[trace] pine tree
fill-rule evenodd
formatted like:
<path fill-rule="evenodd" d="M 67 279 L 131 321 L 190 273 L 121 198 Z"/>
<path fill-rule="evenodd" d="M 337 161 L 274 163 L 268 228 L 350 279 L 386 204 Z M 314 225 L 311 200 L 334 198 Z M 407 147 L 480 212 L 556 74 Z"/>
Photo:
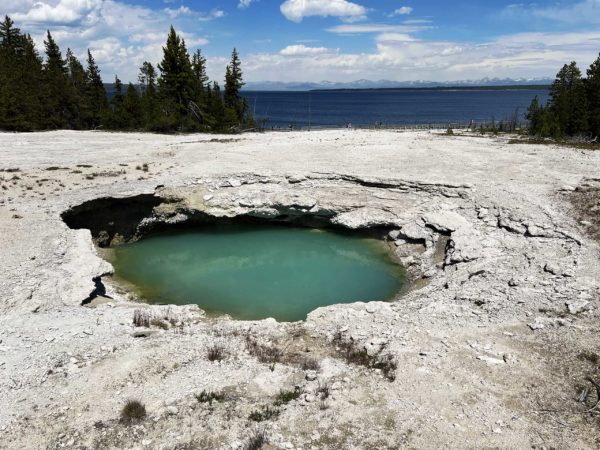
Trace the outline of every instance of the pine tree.
<path fill-rule="evenodd" d="M 535 135 L 540 135 L 542 128 L 543 122 L 544 108 L 540 105 L 539 101 L 538 96 L 535 96 L 530 105 L 527 112 L 526 117 L 529 122 L 529 128 L 530 134 Z"/>
<path fill-rule="evenodd" d="M 10 17 L 6 15 L 4 19 L 0 24 L 0 39 L 2 42 L 2 47 L 9 48 L 16 52 L 20 48 L 22 43 L 21 38 L 21 32 L 19 28 L 14 27 L 14 23 Z"/>
<path fill-rule="evenodd" d="M 119 108 L 123 106 L 124 96 L 123 97 L 122 87 L 122 83 L 118 76 L 115 76 L 114 92 L 113 97 L 111 101 L 113 108 Z"/>
<path fill-rule="evenodd" d="M 588 118 L 590 131 L 593 137 L 600 137 L 600 55 L 592 64 L 587 71 L 586 90 L 588 109 Z"/>
<path fill-rule="evenodd" d="M 111 109 L 105 117 L 104 124 L 106 128 L 111 129 L 120 130 L 128 128 L 129 122 L 124 106 L 124 102 L 125 98 L 123 94 L 122 81 L 115 75 L 114 93 L 110 103 L 111 103 Z"/>
<path fill-rule="evenodd" d="M 209 125 L 213 131 L 222 131 L 224 127 L 225 113 L 225 109 L 219 84 L 215 81 L 210 89 L 208 93 L 207 108 L 209 119 Z"/>
<path fill-rule="evenodd" d="M 235 113 L 238 123 L 243 122 L 247 109 L 247 103 L 245 99 L 241 97 L 240 91 L 244 84 L 242 76 L 241 62 L 237 51 L 234 47 L 232 54 L 230 63 L 226 69 L 224 95 L 224 103 L 226 107 L 232 109 Z"/>
<path fill-rule="evenodd" d="M 0 128 L 13 131 L 28 131 L 41 128 L 41 106 L 40 95 L 42 63 L 31 37 L 22 35 L 8 16 L 0 24 Z"/>
<path fill-rule="evenodd" d="M 200 95 L 204 95 L 209 88 L 208 83 L 209 79 L 206 72 L 206 58 L 202 56 L 200 48 L 193 54 L 191 63 L 192 69 L 194 75 L 194 79 L 198 85 L 198 90 L 200 91 Z"/>
<path fill-rule="evenodd" d="M 136 88 L 132 83 L 129 82 L 126 94 L 123 100 L 123 107 L 126 119 L 126 124 L 125 128 L 132 129 L 137 129 L 141 127 L 143 122 L 142 111 L 142 105 L 138 90 Z"/>
<path fill-rule="evenodd" d="M 27 124 L 26 129 L 30 130 L 42 128 L 42 85 L 43 81 L 42 66 L 42 60 L 30 35 L 22 36 L 22 43 L 23 51 L 22 58 L 17 71 L 20 82 L 19 96 L 21 105 L 21 113 L 24 119 Z"/>
<path fill-rule="evenodd" d="M 141 101 L 142 115 L 143 117 L 141 126 L 152 129 L 152 124 L 157 116 L 158 112 L 158 105 L 156 87 L 156 71 L 152 63 L 145 61 L 140 68 L 140 73 L 138 78 L 142 91 Z"/>
<path fill-rule="evenodd" d="M 75 119 L 74 126 L 79 129 L 85 128 L 89 128 L 91 115 L 90 108 L 86 96 L 86 91 L 87 75 L 85 70 L 82 65 L 72 52 L 70 48 L 68 48 L 66 54 L 66 63 L 68 76 L 74 97 L 73 98 L 73 103 L 75 110 Z"/>
<path fill-rule="evenodd" d="M 551 100 L 549 105 L 550 111 L 554 116 L 559 128 L 559 135 L 564 135 L 571 136 L 584 133 L 588 130 L 587 115 L 587 107 L 585 87 L 581 72 L 574 61 L 569 64 L 564 66 L 557 75 L 550 89 Z"/>
<path fill-rule="evenodd" d="M 67 65 L 61 54 L 59 47 L 52 37 L 50 31 L 47 31 L 47 36 L 44 42 L 45 46 L 46 58 L 43 70 L 44 78 L 44 116 L 46 119 L 46 127 L 51 128 L 61 128 L 72 127 L 74 116 L 72 98 L 73 100 L 72 90 L 69 83 Z"/>
<path fill-rule="evenodd" d="M 171 117 L 180 126 L 189 124 L 188 117 L 189 102 L 194 98 L 194 77 L 188 52 L 185 45 L 185 41 L 178 36 L 173 27 L 171 27 L 165 47 L 163 47 L 163 58 L 158 67 L 161 72 L 161 75 L 158 81 L 162 106 L 165 110 L 167 116 Z"/>
<path fill-rule="evenodd" d="M 100 125 L 104 117 L 108 113 L 109 105 L 105 88 L 101 78 L 100 71 L 89 49 L 88 50 L 87 66 L 86 95 L 87 103 L 90 110 L 90 127 L 95 128 Z"/>
<path fill-rule="evenodd" d="M 140 68 L 140 74 L 138 78 L 139 83 L 142 85 L 142 91 L 145 95 L 145 93 L 149 93 L 153 96 L 156 92 L 156 72 L 153 66 L 150 62 L 145 61 Z"/>

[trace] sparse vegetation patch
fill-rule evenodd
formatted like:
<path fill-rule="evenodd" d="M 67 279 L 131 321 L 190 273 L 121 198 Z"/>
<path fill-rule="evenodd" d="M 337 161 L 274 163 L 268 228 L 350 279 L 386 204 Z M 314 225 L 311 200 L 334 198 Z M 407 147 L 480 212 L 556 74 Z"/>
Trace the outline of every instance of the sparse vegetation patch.
<path fill-rule="evenodd" d="M 249 420 L 257 422 L 261 422 L 270 420 L 278 417 L 280 413 L 279 409 L 268 406 L 264 406 L 259 409 L 252 412 L 249 416 Z"/>
<path fill-rule="evenodd" d="M 299 398 L 301 394 L 301 390 L 297 387 L 291 390 L 281 390 L 277 396 L 275 400 L 275 405 L 279 406 L 290 402 Z"/>
<path fill-rule="evenodd" d="M 125 424 L 129 424 L 140 421 L 145 418 L 147 414 L 145 406 L 138 400 L 131 399 L 126 402 L 121 411 L 120 421 Z"/>
<path fill-rule="evenodd" d="M 372 369 L 379 369 L 385 377 L 390 381 L 394 381 L 396 378 L 397 363 L 392 355 L 387 354 L 385 355 L 378 354 L 373 356 L 368 354 L 366 350 L 362 348 L 358 348 L 352 341 L 344 339 L 342 332 L 337 331 L 334 335 L 332 342 L 339 350 L 341 356 L 350 364 L 359 365 Z"/>
<path fill-rule="evenodd" d="M 224 359 L 226 355 L 225 347 L 219 344 L 216 344 L 212 346 L 207 350 L 207 359 L 210 361 L 220 361 Z"/>
<path fill-rule="evenodd" d="M 262 449 L 267 442 L 266 433 L 263 431 L 257 431 L 254 435 L 250 437 L 246 443 L 242 448 L 242 450 L 258 450 Z"/>
<path fill-rule="evenodd" d="M 203 391 L 195 395 L 196 400 L 200 403 L 207 403 L 212 404 L 213 401 L 219 402 L 225 399 L 225 395 L 222 393 L 203 390 Z"/>
<path fill-rule="evenodd" d="M 253 337 L 247 335 L 246 342 L 246 348 L 251 355 L 257 358 L 260 362 L 264 363 L 273 364 L 279 362 L 283 356 L 283 352 L 279 348 L 258 343 Z"/>

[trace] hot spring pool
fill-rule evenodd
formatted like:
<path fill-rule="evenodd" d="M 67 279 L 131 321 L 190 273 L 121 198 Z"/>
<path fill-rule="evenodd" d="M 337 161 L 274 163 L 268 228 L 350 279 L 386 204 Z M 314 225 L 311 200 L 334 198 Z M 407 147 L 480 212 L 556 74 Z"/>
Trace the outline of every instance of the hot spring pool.
<path fill-rule="evenodd" d="M 116 278 L 125 281 L 148 303 L 183 304 L 195 303 L 210 313 L 226 313 L 237 319 L 250 320 L 272 317 L 281 321 L 293 321 L 305 319 L 308 313 L 321 306 L 360 301 L 384 301 L 392 299 L 405 283 L 405 273 L 402 267 L 392 260 L 384 243 L 375 239 L 367 239 L 344 233 L 288 227 L 242 226 L 205 226 L 198 230 L 159 235 L 112 249 L 109 259 L 114 265 Z"/>

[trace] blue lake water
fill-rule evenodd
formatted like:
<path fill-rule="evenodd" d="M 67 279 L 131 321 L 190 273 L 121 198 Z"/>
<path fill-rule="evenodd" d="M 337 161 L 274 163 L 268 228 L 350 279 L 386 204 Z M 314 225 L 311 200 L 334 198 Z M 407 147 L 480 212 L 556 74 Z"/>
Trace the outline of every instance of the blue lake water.
<path fill-rule="evenodd" d="M 131 284 L 140 295 L 150 303 L 189 304 L 194 303 L 212 313 L 227 313 L 238 319 L 261 319 L 272 317 L 282 321 L 303 320 L 309 312 L 321 306 L 358 301 L 390 301 L 405 283 L 405 271 L 401 266 L 392 261 L 385 246 L 381 241 L 357 237 L 352 235 L 301 228 L 247 225 L 243 226 L 209 226 L 197 230 L 155 236 L 132 244 L 116 247 L 111 258 L 117 277 Z"/>
<path fill-rule="evenodd" d="M 478 123 L 496 121 L 508 118 L 518 109 L 519 121 L 525 121 L 524 114 L 532 99 L 537 95 L 543 103 L 548 99 L 548 89 L 480 90 L 448 90 L 400 89 L 394 90 L 284 92 L 262 91 L 243 91 L 248 101 L 250 109 L 258 120 L 267 118 L 266 126 L 287 128 L 291 124 L 296 128 L 309 126 L 309 122 L 312 127 L 335 127 L 347 124 L 367 126 L 381 121 L 385 125 L 422 124 L 467 123 L 472 120 Z"/>

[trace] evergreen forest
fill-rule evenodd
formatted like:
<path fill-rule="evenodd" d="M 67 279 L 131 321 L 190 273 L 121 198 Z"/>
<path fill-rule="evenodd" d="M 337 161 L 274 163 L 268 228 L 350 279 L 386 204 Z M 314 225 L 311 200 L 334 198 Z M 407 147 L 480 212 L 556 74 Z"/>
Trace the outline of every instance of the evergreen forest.
<path fill-rule="evenodd" d="M 575 61 L 564 65 L 557 75 L 550 88 L 550 99 L 546 105 L 542 105 L 536 96 L 532 101 L 527 112 L 530 134 L 542 137 L 550 137 L 558 139 L 577 137 L 594 140 L 600 137 L 600 55 L 588 69 L 585 78 Z"/>
<path fill-rule="evenodd" d="M 117 130 L 142 130 L 160 132 L 235 132 L 254 127 L 254 121 L 248 110 L 247 102 L 240 92 L 244 84 L 240 58 L 235 48 L 226 69 L 224 87 L 208 78 L 206 70 L 206 59 L 198 49 L 190 57 L 184 41 L 171 26 L 164 48 L 162 60 L 155 66 L 150 62 L 144 62 L 140 68 L 137 82 L 124 85 L 118 77 L 113 80 L 114 92 L 109 100 L 99 67 L 88 49 L 86 61 L 80 61 L 69 48 L 63 53 L 49 31 L 45 37 L 43 56 L 37 49 L 30 35 L 22 32 L 7 15 L 0 23 L 0 131 L 27 131 L 65 129 L 85 130 L 94 129 Z"/>

